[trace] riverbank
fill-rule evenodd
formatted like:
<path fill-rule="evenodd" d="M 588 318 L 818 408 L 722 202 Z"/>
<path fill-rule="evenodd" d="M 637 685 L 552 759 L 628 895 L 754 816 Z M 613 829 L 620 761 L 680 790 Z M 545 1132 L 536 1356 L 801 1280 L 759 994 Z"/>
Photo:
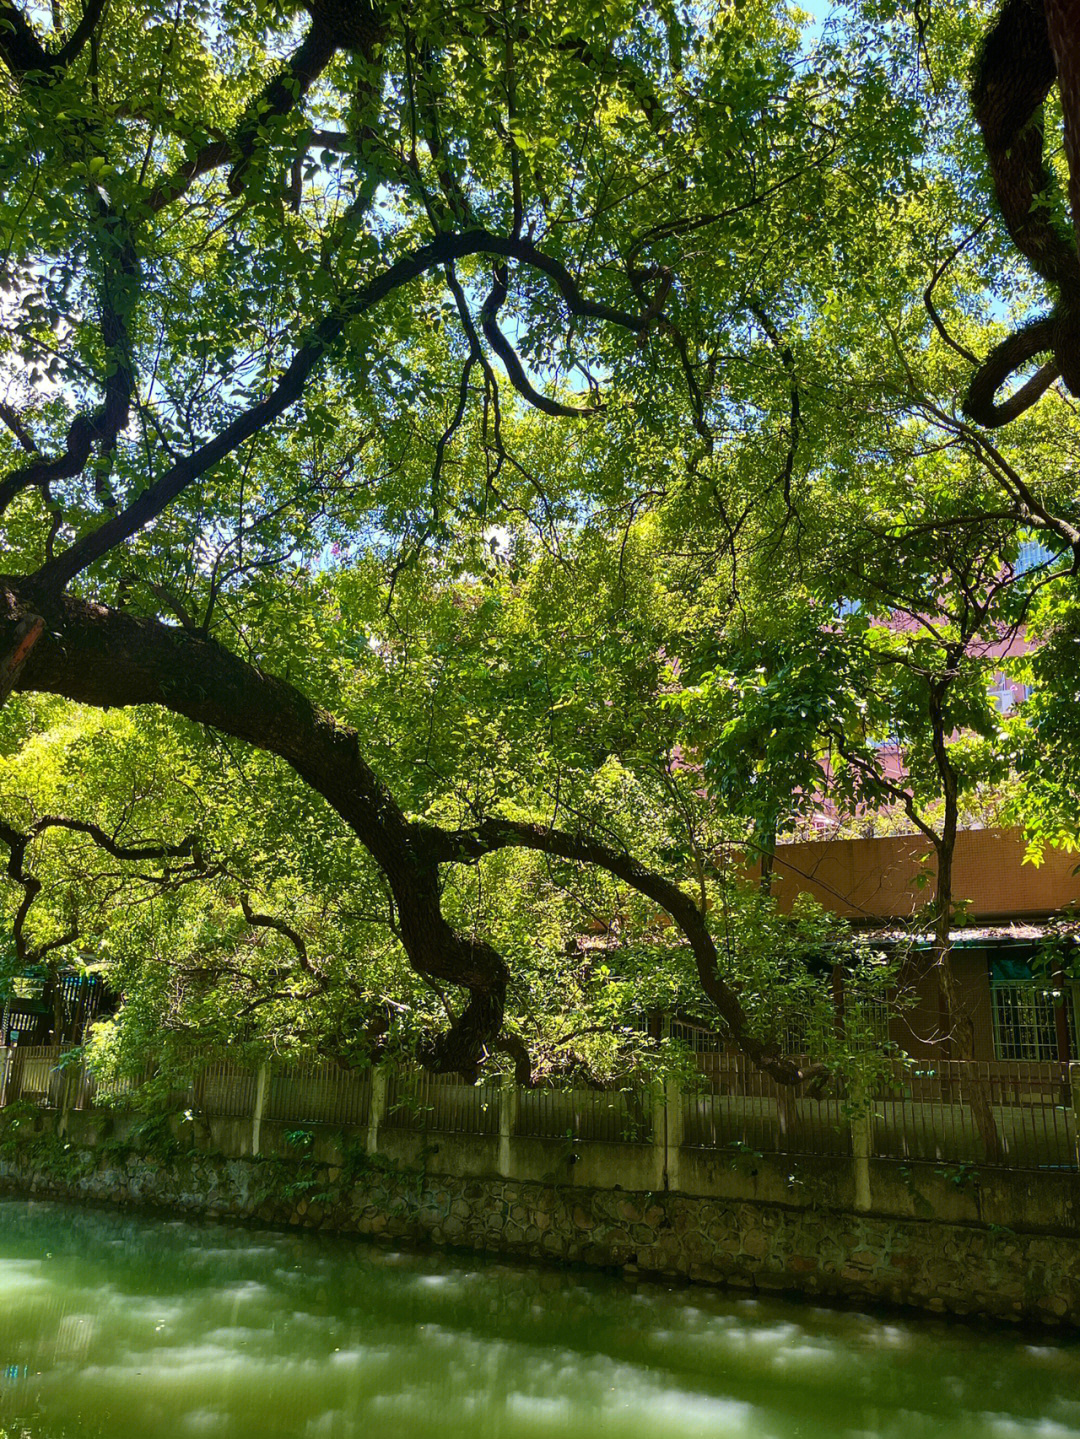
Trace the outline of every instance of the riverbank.
<path fill-rule="evenodd" d="M 875 1173 L 876 1212 L 856 1212 L 822 1164 L 737 1156 L 715 1166 L 707 1195 L 617 1184 L 610 1166 L 604 1185 L 598 1184 L 598 1153 L 591 1153 L 591 1183 L 581 1183 L 573 1154 L 562 1153 L 546 1178 L 508 1178 L 479 1168 L 463 1173 L 462 1153 L 450 1143 L 371 1155 L 355 1135 L 294 1130 L 267 1136 L 269 1155 L 237 1155 L 213 1147 L 214 1136 L 179 1122 L 124 1121 L 60 1134 L 56 1116 L 28 1111 L 7 1121 L 0 1150 L 0 1190 L 8 1194 L 92 1201 L 200 1217 L 227 1218 L 628 1270 L 750 1290 L 882 1302 L 933 1312 L 1080 1326 L 1080 1239 L 1074 1221 L 1076 1176 L 998 1176 L 996 1193 L 961 1172 Z"/>

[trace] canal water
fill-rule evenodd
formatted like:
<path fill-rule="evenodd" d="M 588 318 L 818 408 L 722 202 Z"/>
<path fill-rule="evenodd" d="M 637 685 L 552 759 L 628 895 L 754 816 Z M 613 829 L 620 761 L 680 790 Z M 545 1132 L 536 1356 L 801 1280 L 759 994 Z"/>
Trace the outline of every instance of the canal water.
<path fill-rule="evenodd" d="M 271 1232 L 0 1200 L 0 1435 L 10 1439 L 159 1439 L 192 1435 L 245 1439 L 558 1439 L 697 1439 L 938 1439 L 1060 1439 L 1080 1435 L 1080 1342 L 1061 1335 L 1004 1331 L 937 1319 L 901 1318 L 811 1306 L 435 1252 L 397 1252 L 359 1241 L 299 1232 Z"/>

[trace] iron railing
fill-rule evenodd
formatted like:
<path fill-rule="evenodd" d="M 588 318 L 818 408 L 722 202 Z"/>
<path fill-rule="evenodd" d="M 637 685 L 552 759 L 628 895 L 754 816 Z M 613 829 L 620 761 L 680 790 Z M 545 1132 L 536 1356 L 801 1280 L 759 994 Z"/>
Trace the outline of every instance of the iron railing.
<path fill-rule="evenodd" d="M 1038 1170 L 1078 1170 L 1080 1064 L 1012 1061 L 940 1062 L 882 1061 L 873 1084 L 856 1093 L 834 1079 L 793 1090 L 760 1071 L 743 1056 L 699 1054 L 700 1082 L 680 1095 L 645 1086 L 610 1089 L 515 1088 L 506 1081 L 473 1085 L 413 1068 L 388 1068 L 380 1077 L 380 1098 L 374 1118 L 379 1128 L 417 1132 L 562 1140 L 570 1143 L 667 1144 L 679 1133 L 683 1148 L 715 1152 L 867 1157 Z M 152 1067 L 134 1075 L 89 1068 L 78 1055 L 53 1047 L 0 1048 L 0 1107 L 19 1100 L 61 1112 L 126 1105 L 153 1079 L 158 1087 L 143 1098 L 214 1118 L 365 1128 L 373 1118 L 373 1074 L 329 1064 L 268 1061 L 258 1068 L 221 1059 L 191 1067 L 191 1078 L 168 1090 Z"/>

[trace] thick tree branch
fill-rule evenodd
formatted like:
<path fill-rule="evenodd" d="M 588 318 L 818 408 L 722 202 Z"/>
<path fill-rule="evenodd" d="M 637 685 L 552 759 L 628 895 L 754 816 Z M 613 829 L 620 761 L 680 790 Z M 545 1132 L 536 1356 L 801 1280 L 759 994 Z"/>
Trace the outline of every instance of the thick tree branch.
<path fill-rule="evenodd" d="M 209 442 L 175 464 L 141 493 L 127 509 L 115 515 L 40 568 L 34 580 L 43 592 L 58 595 L 77 574 L 143 528 L 203 474 L 285 413 L 302 395 L 310 375 L 340 337 L 346 326 L 398 289 L 431 270 L 468 255 L 485 254 L 514 258 L 550 277 L 572 314 L 607 322 L 637 333 L 645 327 L 645 318 L 586 298 L 573 275 L 558 261 L 542 252 L 529 240 L 493 235 L 483 229 L 443 235 L 409 252 L 372 279 L 350 291 L 305 337 L 277 383 L 263 400 L 250 407 Z"/>
<path fill-rule="evenodd" d="M 48 629 L 20 677 L 19 688 L 57 693 L 97 706 L 156 704 L 279 756 L 330 803 L 383 870 L 398 909 L 401 943 L 417 974 L 468 989 L 470 997 L 452 1030 L 432 1041 L 424 1057 L 430 1067 L 474 1073 L 488 1043 L 501 1029 L 507 980 L 506 962 L 488 943 L 457 933 L 442 915 L 437 865 L 415 844 L 411 828 L 389 792 L 361 756 L 357 734 L 317 708 L 294 687 L 255 668 L 206 637 L 65 596 L 48 606 Z M 17 623 L 23 607 L 19 581 L 0 581 L 0 632 Z"/>
<path fill-rule="evenodd" d="M 294 687 L 255 668 L 210 639 L 65 595 L 48 606 L 48 630 L 35 648 L 19 681 L 20 689 L 50 692 L 97 706 L 156 704 L 279 756 L 336 810 L 385 874 L 398 912 L 400 939 L 413 969 L 430 981 L 464 986 L 471 998 L 451 1031 L 432 1043 L 424 1057 L 429 1066 L 471 1073 L 501 1031 L 508 973 L 504 959 L 485 941 L 460 934 L 449 925 L 441 911 L 439 865 L 471 860 L 508 845 L 530 848 L 578 863 L 594 865 L 624 880 L 670 913 L 689 942 L 704 992 L 712 999 L 737 1044 L 760 1065 L 785 1083 L 798 1083 L 811 1073 L 778 1055 L 754 1035 L 738 997 L 722 977 L 716 948 L 696 902 L 675 883 L 600 841 L 522 822 L 492 819 L 473 830 L 452 833 L 408 821 L 384 784 L 361 756 L 358 735 L 315 706 Z M 25 581 L 0 579 L 0 632 L 18 622 L 25 603 Z"/>
<path fill-rule="evenodd" d="M 0 402 L 0 421 L 8 428 L 24 451 L 29 454 L 36 456 L 39 452 L 38 447 L 16 410 L 5 402 Z"/>
<path fill-rule="evenodd" d="M 241 893 L 240 900 L 241 908 L 247 923 L 254 927 L 269 929 L 278 933 L 288 939 L 295 949 L 302 968 L 315 979 L 321 978 L 318 971 L 311 962 L 306 943 L 296 930 L 283 920 L 252 910 L 248 896 Z"/>
<path fill-rule="evenodd" d="M 751 1031 L 747 1015 L 736 993 L 721 976 L 718 953 L 705 919 L 695 900 L 675 883 L 624 853 L 592 838 L 522 821 L 492 818 L 469 830 L 453 832 L 425 828 L 423 833 L 428 852 L 445 862 L 477 859 L 496 850 L 511 847 L 527 848 L 570 861 L 597 867 L 621 879 L 665 910 L 676 921 L 691 947 L 700 984 L 721 1015 L 736 1045 L 761 1067 L 785 1084 L 798 1083 L 810 1076 L 812 1072 L 777 1054 Z"/>
<path fill-rule="evenodd" d="M 17 5 L 8 0 L 0 4 L 0 57 L 12 74 L 49 80 L 67 68 L 78 56 L 95 31 L 104 13 L 108 0 L 87 0 L 82 17 L 68 40 L 55 53 L 46 49 Z"/>
<path fill-rule="evenodd" d="M 35 487 L 45 490 L 54 480 L 74 477 L 83 471 L 96 444 L 102 456 L 111 452 L 128 421 L 136 382 L 128 322 L 139 280 L 140 266 L 128 229 L 112 207 L 95 193 L 94 199 L 98 222 L 104 232 L 100 327 L 106 362 L 102 404 L 90 413 L 77 415 L 69 427 L 63 454 L 50 459 L 42 457 L 9 472 L 0 482 L 0 516 L 20 492 Z"/>
<path fill-rule="evenodd" d="M 278 72 L 273 75 L 246 110 L 231 136 L 211 140 L 182 163 L 169 175 L 157 182 L 147 201 L 150 211 L 159 212 L 183 196 L 197 178 L 231 162 L 229 189 L 234 196 L 242 191 L 245 175 L 256 150 L 260 128 L 269 120 L 282 118 L 299 105 L 341 45 L 341 38 L 331 25 L 317 16 L 304 39 Z"/>

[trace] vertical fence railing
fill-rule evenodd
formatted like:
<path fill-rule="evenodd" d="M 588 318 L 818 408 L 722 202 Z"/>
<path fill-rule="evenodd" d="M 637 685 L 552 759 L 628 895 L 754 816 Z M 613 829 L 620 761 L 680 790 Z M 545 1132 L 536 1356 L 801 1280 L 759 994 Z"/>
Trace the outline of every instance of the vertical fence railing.
<path fill-rule="evenodd" d="M 774 1080 L 741 1055 L 697 1055 L 703 1078 L 702 1087 L 683 1096 L 683 1143 L 685 1147 L 743 1151 L 845 1156 L 852 1154 L 848 1098 L 835 1082 L 810 1090 L 797 1091 Z"/>
<path fill-rule="evenodd" d="M 391 1071 L 388 1077 L 386 1103 L 382 1127 L 391 1129 L 487 1135 L 499 1133 L 499 1086 L 494 1083 L 468 1085 L 452 1076 L 434 1075 L 421 1070 L 404 1068 Z"/>
<path fill-rule="evenodd" d="M 257 1070 L 230 1061 L 219 1061 L 204 1067 L 196 1073 L 192 1083 L 193 1106 L 207 1116 L 222 1118 L 245 1118 L 253 1113 L 256 1095 Z"/>
<path fill-rule="evenodd" d="M 561 1089 L 550 1087 L 538 1087 L 520 1091 L 513 1134 L 521 1137 L 566 1139 L 575 1142 L 591 1142 L 651 1144 L 654 1138 L 654 1094 L 644 1087 L 623 1090 Z"/>
<path fill-rule="evenodd" d="M 270 1120 L 362 1127 L 367 1124 L 370 1108 L 371 1086 L 370 1071 L 352 1071 L 327 1063 L 296 1063 L 287 1068 L 270 1065 L 263 1119 Z"/>
<path fill-rule="evenodd" d="M 268 1061 L 261 1069 L 223 1059 L 196 1067 L 186 1091 L 172 1090 L 171 1102 L 210 1118 L 250 1120 L 256 1132 L 268 1121 L 367 1130 L 369 1147 L 381 1130 L 490 1136 L 499 1140 L 502 1167 L 515 1138 L 641 1145 L 666 1143 L 677 1133 L 676 1147 L 700 1151 L 872 1158 L 1045 1170 L 1080 1168 L 1080 1064 L 1014 1061 L 888 1062 L 872 1089 L 859 1099 L 834 1080 L 796 1090 L 777 1083 L 741 1056 L 700 1054 L 701 1084 L 682 1093 L 670 1084 L 665 1093 L 643 1086 L 621 1089 L 516 1088 L 505 1079 L 475 1085 L 410 1067 L 352 1071 L 329 1063 Z M 0 1107 L 18 1101 L 65 1112 L 115 1106 L 136 1101 L 141 1088 L 156 1076 L 152 1066 L 137 1074 L 90 1068 L 53 1047 L 0 1048 Z M 987 1153 L 988 1117 L 995 1153 Z"/>
<path fill-rule="evenodd" d="M 1077 1160 L 1077 1120 L 1069 1064 L 1056 1062 L 998 1061 L 947 1061 L 922 1065 L 894 1064 L 890 1084 L 875 1097 L 875 1153 L 881 1157 L 932 1160 L 1032 1169 L 1076 1168 Z M 980 1124 L 977 1107 L 981 1104 L 992 1120 L 998 1155 L 987 1154 L 987 1136 Z"/>

